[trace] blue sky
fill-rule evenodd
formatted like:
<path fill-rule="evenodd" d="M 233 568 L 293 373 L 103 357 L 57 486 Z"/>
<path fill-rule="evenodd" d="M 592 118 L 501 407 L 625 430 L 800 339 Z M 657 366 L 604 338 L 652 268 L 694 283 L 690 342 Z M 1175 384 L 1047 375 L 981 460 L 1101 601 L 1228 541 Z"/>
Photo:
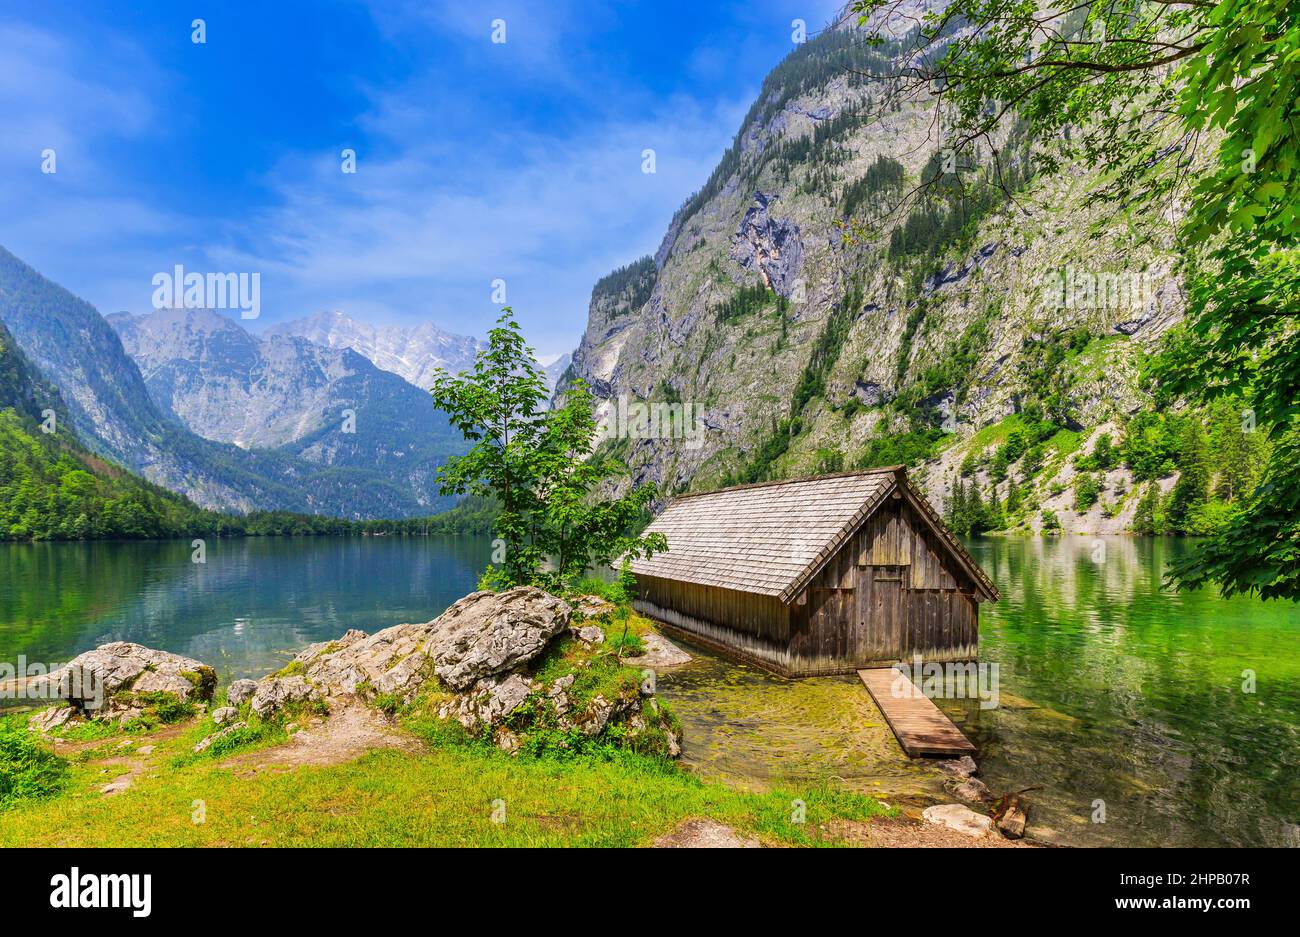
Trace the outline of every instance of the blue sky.
<path fill-rule="evenodd" d="M 820 28 L 841 4 L 816 0 L 746 0 L 742 2 L 349 2 L 43 3 L 0 6 L 0 244 L 106 312 L 149 310 L 154 274 L 182 263 L 188 270 L 261 273 L 262 325 L 335 307 L 363 321 L 409 323 L 431 320 L 455 332 L 481 335 L 497 313 L 490 284 L 500 277 L 527 333 L 542 355 L 570 350 L 581 334 L 592 283 L 611 269 L 656 249 L 674 209 L 703 182 L 733 135 L 768 70 L 791 49 L 791 19 Z M 357 173 L 340 171 L 343 148 L 357 151 Z M 206 44 L 191 42 L 191 20 L 206 22 Z M 53 148 L 58 172 L 41 173 L 41 153 Z M 656 173 L 642 173 L 642 150 L 655 150 Z M 505 20 L 505 43 L 491 42 L 495 19 Z"/>

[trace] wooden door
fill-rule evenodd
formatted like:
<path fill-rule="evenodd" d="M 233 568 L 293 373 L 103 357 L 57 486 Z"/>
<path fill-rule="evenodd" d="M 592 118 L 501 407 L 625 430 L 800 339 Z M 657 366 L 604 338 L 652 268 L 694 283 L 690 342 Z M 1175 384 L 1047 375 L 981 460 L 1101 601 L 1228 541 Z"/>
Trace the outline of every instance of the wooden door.
<path fill-rule="evenodd" d="M 878 661 L 898 659 L 903 656 L 904 642 L 904 616 L 902 580 L 904 568 L 899 566 L 871 566 L 862 572 L 870 574 L 870 590 L 861 606 L 858 632 L 860 636 L 859 655 L 861 659 Z"/>

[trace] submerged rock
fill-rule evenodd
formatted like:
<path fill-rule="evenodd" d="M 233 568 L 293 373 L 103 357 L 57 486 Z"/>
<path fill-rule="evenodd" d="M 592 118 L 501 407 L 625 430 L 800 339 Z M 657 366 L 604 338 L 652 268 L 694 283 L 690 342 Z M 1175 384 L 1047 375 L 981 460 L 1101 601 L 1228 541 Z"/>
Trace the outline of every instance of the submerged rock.
<path fill-rule="evenodd" d="M 1018 839 L 1023 837 L 1027 822 L 1027 814 L 1017 804 L 1006 810 L 997 820 L 997 826 L 1004 836 L 1011 839 Z"/>
<path fill-rule="evenodd" d="M 955 778 L 971 778 L 977 773 L 977 764 L 971 756 L 964 755 L 959 758 L 941 761 L 936 764 L 937 769 Z"/>
<path fill-rule="evenodd" d="M 993 822 L 988 816 L 980 814 L 961 804 L 946 804 L 931 806 L 923 811 L 922 816 L 925 822 L 942 826 L 975 837 L 988 835 L 993 830 Z"/>
<path fill-rule="evenodd" d="M 668 639 L 656 633 L 646 633 L 641 639 L 646 653 L 636 657 L 625 658 L 624 663 L 632 667 L 659 669 L 680 666 L 690 662 L 695 658 Z"/>
<path fill-rule="evenodd" d="M 987 803 L 993 800 L 992 794 L 983 782 L 974 778 L 969 778 L 953 786 L 953 792 L 962 800 L 975 803 Z"/>

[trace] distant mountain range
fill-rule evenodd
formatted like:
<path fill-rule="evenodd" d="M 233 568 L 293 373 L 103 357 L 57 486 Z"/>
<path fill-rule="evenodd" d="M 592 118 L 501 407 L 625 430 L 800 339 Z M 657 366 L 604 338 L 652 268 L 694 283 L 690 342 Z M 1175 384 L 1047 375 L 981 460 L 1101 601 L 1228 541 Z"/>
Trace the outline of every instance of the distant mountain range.
<path fill-rule="evenodd" d="M 410 327 L 394 326 L 374 326 L 354 320 L 339 311 L 325 311 L 274 326 L 265 333 L 268 337 L 297 337 L 329 349 L 349 349 L 367 359 L 380 369 L 398 375 L 414 386 L 425 391 L 432 387 L 437 369 L 442 368 L 454 373 L 464 370 L 473 364 L 475 354 L 486 346 L 479 339 L 448 333 L 430 322 Z"/>
<path fill-rule="evenodd" d="M 450 333 L 431 323 L 424 323 L 414 326 L 375 326 L 352 319 L 340 311 L 333 310 L 275 325 L 263 333 L 269 337 L 297 337 L 330 349 L 349 349 L 366 358 L 378 368 L 400 376 L 419 389 L 427 391 L 432 386 L 439 368 L 455 373 L 471 368 L 477 354 L 486 348 L 486 343 L 479 339 Z M 572 360 L 572 354 L 565 353 L 542 366 L 549 390 L 553 390 Z"/>
<path fill-rule="evenodd" d="M 448 508 L 452 501 L 437 494 L 435 468 L 465 444 L 421 390 L 347 349 L 328 349 L 294 337 L 252 337 L 235 321 L 205 310 L 162 310 L 144 316 L 114 315 L 110 320 L 0 247 L 0 318 L 25 356 L 61 396 L 76 435 L 95 452 L 207 507 L 228 510 L 281 509 L 351 518 L 414 516 Z"/>
<path fill-rule="evenodd" d="M 11 383 L 32 397 L 57 401 L 57 410 L 88 449 L 212 510 L 286 510 L 356 519 L 429 514 L 450 507 L 452 501 L 437 494 L 436 470 L 451 455 L 465 450 L 465 442 L 430 401 L 428 391 L 439 367 L 455 373 L 470 367 L 485 343 L 478 339 L 449 333 L 430 323 L 409 327 L 367 325 L 334 310 L 281 324 L 255 335 L 221 312 L 197 308 L 167 308 L 140 315 L 121 312 L 106 316 L 0 247 L 0 319 L 38 377 Z M 551 389 L 570 364 L 570 356 L 563 354 L 543 368 Z"/>

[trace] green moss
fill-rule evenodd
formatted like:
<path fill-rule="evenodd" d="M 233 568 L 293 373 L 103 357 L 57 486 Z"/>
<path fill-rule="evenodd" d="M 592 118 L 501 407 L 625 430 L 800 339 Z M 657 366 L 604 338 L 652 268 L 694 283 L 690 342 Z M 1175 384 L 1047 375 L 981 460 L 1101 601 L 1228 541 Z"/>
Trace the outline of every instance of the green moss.
<path fill-rule="evenodd" d="M 303 661 L 295 659 L 272 675 L 278 677 L 299 676 L 305 674 L 305 665 Z"/>

